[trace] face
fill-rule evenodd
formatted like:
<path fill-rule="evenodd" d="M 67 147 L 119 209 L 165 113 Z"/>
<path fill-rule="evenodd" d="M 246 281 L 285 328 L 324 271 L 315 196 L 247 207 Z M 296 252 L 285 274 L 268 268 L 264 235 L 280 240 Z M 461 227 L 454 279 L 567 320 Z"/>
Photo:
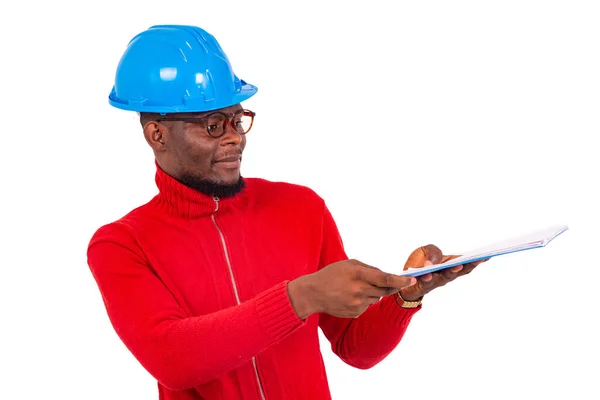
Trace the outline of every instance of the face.
<path fill-rule="evenodd" d="M 228 123 L 224 135 L 218 138 L 214 138 L 209 135 L 204 124 L 180 121 L 149 121 L 144 126 L 144 136 L 153 149 L 158 163 L 165 172 L 177 179 L 184 181 L 188 180 L 203 181 L 218 185 L 234 185 L 240 181 L 240 171 L 242 155 L 246 142 L 245 135 L 237 133 L 232 126 Z M 217 111 L 227 114 L 234 113 L 242 109 L 241 104 L 217 110 L 201 113 L 193 113 L 169 114 L 168 118 L 201 118 Z"/>

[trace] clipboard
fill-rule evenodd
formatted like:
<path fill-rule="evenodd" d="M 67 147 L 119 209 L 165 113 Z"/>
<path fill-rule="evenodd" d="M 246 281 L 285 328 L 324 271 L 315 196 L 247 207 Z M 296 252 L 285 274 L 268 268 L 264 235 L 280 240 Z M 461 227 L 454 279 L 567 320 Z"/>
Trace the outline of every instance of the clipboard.
<path fill-rule="evenodd" d="M 493 243 L 489 245 L 465 252 L 460 256 L 444 263 L 437 264 L 426 267 L 414 268 L 409 268 L 397 275 L 415 277 L 463 264 L 489 258 L 521 251 L 544 247 L 555 238 L 568 229 L 568 225 L 556 225 L 533 231 L 524 235 L 517 236 Z"/>

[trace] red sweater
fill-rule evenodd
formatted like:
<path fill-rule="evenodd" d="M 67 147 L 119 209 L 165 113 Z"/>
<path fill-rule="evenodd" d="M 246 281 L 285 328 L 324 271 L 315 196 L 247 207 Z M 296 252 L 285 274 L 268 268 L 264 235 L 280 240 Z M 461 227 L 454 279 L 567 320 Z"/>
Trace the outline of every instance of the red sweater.
<path fill-rule="evenodd" d="M 287 294 L 287 283 L 302 275 L 312 273 L 329 264 L 347 258 L 335 223 L 323 200 L 314 191 L 302 186 L 253 178 L 246 179 L 247 187 L 233 198 L 215 199 L 184 186 L 157 168 L 156 178 L 159 194 L 150 201 L 118 220 L 102 227 L 94 235 L 88 247 L 88 264 L 101 292 L 108 315 L 117 334 L 140 363 L 158 382 L 159 398 L 164 400 L 219 399 L 314 400 L 331 399 L 319 342 L 318 327 L 331 343 L 332 351 L 349 365 L 364 369 L 372 367 L 386 357 L 399 343 L 412 316 L 419 309 L 404 309 L 398 306 L 393 296 L 385 297 L 354 320 L 316 313 L 303 321 L 295 314 Z"/>

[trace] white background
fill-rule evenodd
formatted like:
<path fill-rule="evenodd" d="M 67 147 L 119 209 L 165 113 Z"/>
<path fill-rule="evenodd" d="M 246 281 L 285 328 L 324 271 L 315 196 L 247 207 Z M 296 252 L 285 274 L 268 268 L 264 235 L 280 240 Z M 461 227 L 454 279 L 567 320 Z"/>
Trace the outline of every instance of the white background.
<path fill-rule="evenodd" d="M 366 2 L 313 0 L 294 3 L 192 1 L 50 2 L 19 2 L 1 11 L 2 158 L 0 316 L 0 397 L 8 399 L 157 399 L 156 383 L 122 345 L 107 319 L 99 293 L 86 264 L 86 246 L 95 229 L 149 200 L 155 193 L 153 157 L 134 114 L 112 108 L 107 101 L 117 63 L 131 37 L 152 25 L 169 23 L 200 25 L 218 38 L 239 77 L 259 87 L 259 93 L 243 105 L 258 113 L 244 157 L 242 174 L 308 185 L 325 198 L 338 224 L 350 256 L 391 272 L 400 271 L 408 254 L 418 246 L 432 242 L 450 254 L 559 222 L 571 228 L 545 248 L 494 258 L 468 276 L 428 295 L 397 350 L 370 371 L 355 370 L 335 358 L 326 341 L 322 345 L 334 399 L 453 399 L 600 398 L 597 384 L 600 354 L 596 285 L 598 277 L 599 175 L 598 136 L 600 129 L 600 9 L 595 1 L 472 1 Z"/>

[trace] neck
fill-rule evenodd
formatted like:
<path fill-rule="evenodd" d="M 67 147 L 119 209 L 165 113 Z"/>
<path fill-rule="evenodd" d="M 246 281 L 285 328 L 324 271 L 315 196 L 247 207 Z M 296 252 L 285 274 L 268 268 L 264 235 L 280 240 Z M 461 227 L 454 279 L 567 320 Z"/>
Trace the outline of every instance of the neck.
<path fill-rule="evenodd" d="M 209 215 L 215 212 L 217 206 L 214 197 L 219 197 L 220 201 L 218 207 L 220 213 L 226 213 L 232 210 L 245 207 L 249 188 L 244 186 L 251 183 L 241 179 L 244 189 L 238 193 L 227 198 L 228 193 L 220 193 L 214 190 L 199 190 L 188 185 L 165 173 L 158 165 L 155 178 L 159 193 L 156 199 L 158 206 L 162 208 L 165 213 L 186 218 L 197 218 Z M 226 196 L 216 196 L 224 194 Z"/>

